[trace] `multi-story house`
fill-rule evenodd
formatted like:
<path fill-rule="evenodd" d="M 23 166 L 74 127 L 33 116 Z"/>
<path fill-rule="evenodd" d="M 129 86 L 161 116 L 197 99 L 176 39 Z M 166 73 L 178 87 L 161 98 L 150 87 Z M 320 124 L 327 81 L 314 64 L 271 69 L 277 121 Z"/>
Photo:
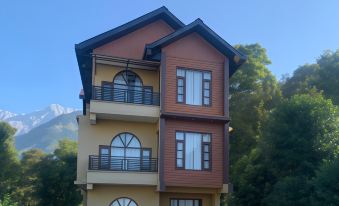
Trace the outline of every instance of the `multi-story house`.
<path fill-rule="evenodd" d="M 79 130 L 77 170 L 77 178 L 75 182 L 82 188 L 85 206 L 220 206 L 220 194 L 230 192 L 229 171 L 229 143 L 228 136 L 229 122 L 228 95 L 229 79 L 246 58 L 208 27 L 199 18 L 186 26 L 165 7 L 162 7 L 116 28 L 101 34 L 78 44 L 75 47 L 83 88 L 80 97 L 83 101 L 83 115 L 78 117 Z"/>

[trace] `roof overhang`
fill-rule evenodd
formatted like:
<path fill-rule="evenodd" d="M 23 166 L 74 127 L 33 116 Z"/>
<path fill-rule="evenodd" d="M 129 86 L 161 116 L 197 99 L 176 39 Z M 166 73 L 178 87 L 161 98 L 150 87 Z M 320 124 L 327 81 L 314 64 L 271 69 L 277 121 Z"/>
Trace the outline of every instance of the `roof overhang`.
<path fill-rule="evenodd" d="M 158 20 L 163 20 L 175 30 L 179 29 L 185 26 L 181 21 L 170 12 L 165 6 L 162 7 L 144 15 L 127 23 L 108 31 L 87 40 L 75 45 L 75 50 L 82 81 L 85 96 L 84 100 L 88 101 L 91 97 L 92 75 L 92 53 L 94 49 L 117 39 L 125 35 L 143 27 L 149 24 Z"/>
<path fill-rule="evenodd" d="M 229 75 L 232 76 L 236 69 L 246 61 L 247 57 L 243 54 L 238 51 L 223 39 L 219 36 L 199 19 L 198 19 L 193 22 L 182 28 L 150 44 L 146 45 L 144 55 L 144 59 L 149 60 L 156 61 L 160 61 L 161 54 L 161 49 L 178 40 L 190 34 L 195 32 L 202 36 L 203 38 L 213 46 L 221 53 L 227 57 L 228 57 L 230 64 L 230 70 Z"/>

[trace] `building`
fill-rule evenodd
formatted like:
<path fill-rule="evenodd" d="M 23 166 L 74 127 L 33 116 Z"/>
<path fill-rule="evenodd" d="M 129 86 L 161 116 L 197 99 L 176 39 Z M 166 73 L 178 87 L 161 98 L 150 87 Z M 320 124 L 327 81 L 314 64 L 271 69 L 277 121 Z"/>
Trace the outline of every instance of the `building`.
<path fill-rule="evenodd" d="M 83 101 L 83 115 L 78 117 L 79 129 L 79 136 L 76 184 L 82 188 L 84 199 L 84 205 L 93 206 L 214 206 L 220 205 L 220 194 L 229 192 L 231 187 L 228 176 L 229 161 L 228 156 L 228 145 L 229 113 L 228 96 L 229 78 L 247 58 L 220 37 L 199 19 L 186 26 L 164 6 L 147 14 L 118 27 L 75 45 L 76 54 L 83 86 L 80 96 Z"/>

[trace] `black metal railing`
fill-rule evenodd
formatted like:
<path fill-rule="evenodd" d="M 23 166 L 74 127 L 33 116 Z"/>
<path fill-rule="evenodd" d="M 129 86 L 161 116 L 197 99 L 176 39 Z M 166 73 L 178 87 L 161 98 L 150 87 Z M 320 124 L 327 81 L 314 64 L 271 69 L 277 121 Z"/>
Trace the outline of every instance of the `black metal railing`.
<path fill-rule="evenodd" d="M 102 156 L 94 155 L 90 155 L 89 158 L 89 170 L 99 170 L 120 171 L 127 171 L 148 172 L 157 172 L 158 170 L 158 162 L 156 158 L 138 158 L 126 157 L 128 158 L 117 157 L 106 155 L 100 155 Z"/>
<path fill-rule="evenodd" d="M 95 100 L 112 101 L 117 102 L 132 103 L 136 104 L 153 105 L 160 105 L 160 95 L 158 92 L 154 92 L 146 87 L 130 86 L 115 84 L 108 86 L 93 86 L 92 97 Z"/>

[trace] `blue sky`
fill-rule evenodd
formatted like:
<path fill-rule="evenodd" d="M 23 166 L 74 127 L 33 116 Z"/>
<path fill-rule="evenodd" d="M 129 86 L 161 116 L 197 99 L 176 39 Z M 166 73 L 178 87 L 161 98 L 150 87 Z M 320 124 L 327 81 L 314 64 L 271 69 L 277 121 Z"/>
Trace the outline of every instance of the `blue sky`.
<path fill-rule="evenodd" d="M 272 63 L 269 67 L 279 79 L 282 74 L 291 73 L 300 65 L 314 62 L 325 49 L 336 50 L 339 46 L 339 0 L 285 0 L 281 1 L 263 0 L 214 0 L 205 1 L 193 0 L 189 1 L 171 0 L 166 1 L 156 0 L 121 1 L 113 0 L 71 0 L 46 1 L 42 0 L 22 1 L 14 0 L 2 2 L 0 8 L 0 58 L 1 62 L 0 73 L 0 109 L 21 113 L 42 108 L 52 103 L 58 103 L 65 106 L 81 108 L 81 101 L 77 98 L 81 87 L 81 82 L 74 51 L 74 44 L 113 28 L 164 5 L 181 20 L 187 24 L 199 17 L 222 37 L 232 45 L 240 43 L 244 44 L 259 43 L 266 48 Z"/>

